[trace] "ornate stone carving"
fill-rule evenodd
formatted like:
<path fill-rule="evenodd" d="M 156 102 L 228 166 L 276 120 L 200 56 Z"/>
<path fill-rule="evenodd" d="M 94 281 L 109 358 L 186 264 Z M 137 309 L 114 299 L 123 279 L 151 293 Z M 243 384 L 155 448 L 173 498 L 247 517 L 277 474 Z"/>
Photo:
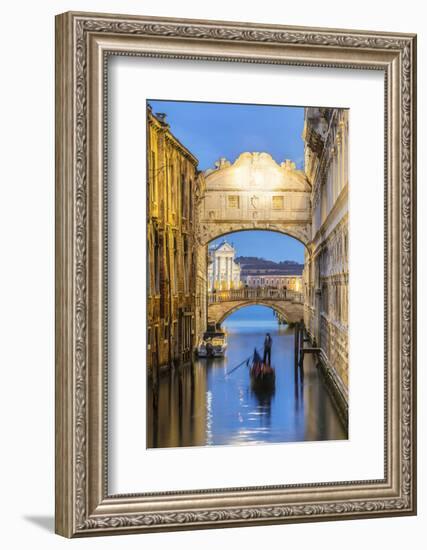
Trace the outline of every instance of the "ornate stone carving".
<path fill-rule="evenodd" d="M 219 170 L 220 170 L 231 165 L 230 161 L 229 161 L 223 157 L 216 162 L 215 163 L 215 167 Z"/>
<path fill-rule="evenodd" d="M 218 189 L 225 189 L 232 187 L 237 190 L 245 190 L 249 188 L 291 191 L 310 192 L 310 187 L 303 171 L 296 169 L 295 163 L 290 160 L 286 160 L 279 165 L 275 161 L 270 154 L 263 152 L 242 152 L 233 164 L 223 158 L 215 163 L 217 170 L 208 170 L 204 172 L 206 187 L 206 191 Z"/>
<path fill-rule="evenodd" d="M 257 209 L 259 204 L 259 197 L 255 195 L 253 195 L 250 199 L 250 204 L 253 209 Z"/>

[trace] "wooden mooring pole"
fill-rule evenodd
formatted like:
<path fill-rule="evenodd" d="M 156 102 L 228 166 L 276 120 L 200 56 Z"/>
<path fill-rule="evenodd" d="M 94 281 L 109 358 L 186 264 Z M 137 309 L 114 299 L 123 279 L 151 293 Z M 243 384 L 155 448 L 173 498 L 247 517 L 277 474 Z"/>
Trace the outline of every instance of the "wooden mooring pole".
<path fill-rule="evenodd" d="M 298 350 L 298 364 L 302 369 L 303 367 L 303 363 L 304 355 L 302 349 L 303 351 L 304 343 L 304 325 L 303 321 L 300 321 L 299 325 L 299 329 Z"/>
<path fill-rule="evenodd" d="M 294 363 L 295 371 L 298 367 L 299 355 L 299 339 L 300 325 L 298 321 L 294 326 Z"/>

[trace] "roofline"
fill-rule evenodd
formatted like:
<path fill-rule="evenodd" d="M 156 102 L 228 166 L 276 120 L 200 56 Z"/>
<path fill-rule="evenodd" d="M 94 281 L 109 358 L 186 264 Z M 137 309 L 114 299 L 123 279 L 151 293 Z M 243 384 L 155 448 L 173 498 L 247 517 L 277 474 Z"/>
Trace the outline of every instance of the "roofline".
<path fill-rule="evenodd" d="M 166 138 L 173 142 L 180 151 L 197 168 L 199 161 L 195 155 L 186 147 L 182 143 L 171 131 L 171 126 L 167 123 L 161 121 L 153 112 L 151 106 L 147 105 L 147 117 L 148 121 L 156 125 L 158 129 L 162 131 L 166 134 Z"/>

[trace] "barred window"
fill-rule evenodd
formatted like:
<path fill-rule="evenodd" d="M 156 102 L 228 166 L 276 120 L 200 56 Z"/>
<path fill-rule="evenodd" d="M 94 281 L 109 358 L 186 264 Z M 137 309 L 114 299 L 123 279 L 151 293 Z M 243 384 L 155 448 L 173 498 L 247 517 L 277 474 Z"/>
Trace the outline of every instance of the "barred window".
<path fill-rule="evenodd" d="M 322 311 L 327 315 L 329 312 L 329 305 L 328 288 L 327 284 L 323 283 L 321 291 L 322 293 Z"/>
<path fill-rule="evenodd" d="M 272 209 L 275 210 L 283 210 L 284 208 L 284 197 L 282 196 L 273 196 L 272 199 Z"/>
<path fill-rule="evenodd" d="M 237 195 L 229 195 L 228 198 L 228 207 L 231 208 L 240 208 L 240 197 Z"/>

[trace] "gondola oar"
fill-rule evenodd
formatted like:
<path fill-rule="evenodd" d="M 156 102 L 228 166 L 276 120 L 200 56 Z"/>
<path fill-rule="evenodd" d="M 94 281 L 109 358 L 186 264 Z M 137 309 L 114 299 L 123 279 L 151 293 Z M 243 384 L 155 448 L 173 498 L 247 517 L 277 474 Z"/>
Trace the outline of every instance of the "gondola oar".
<path fill-rule="evenodd" d="M 249 368 L 249 364 L 251 357 L 254 357 L 251 354 L 249 357 L 245 359 L 231 370 L 225 374 L 225 378 L 227 378 L 229 376 L 236 370 L 246 363 L 246 364 Z"/>

